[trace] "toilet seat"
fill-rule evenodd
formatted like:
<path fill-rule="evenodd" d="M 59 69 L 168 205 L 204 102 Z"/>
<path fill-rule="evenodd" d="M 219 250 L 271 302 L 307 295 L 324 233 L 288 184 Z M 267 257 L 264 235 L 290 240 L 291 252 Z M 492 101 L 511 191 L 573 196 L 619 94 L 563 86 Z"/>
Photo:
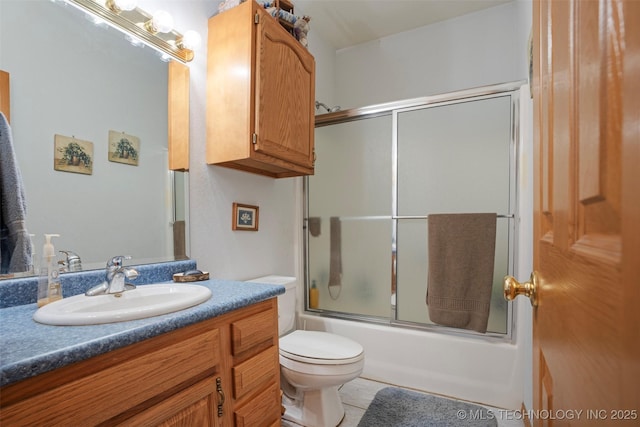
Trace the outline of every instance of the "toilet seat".
<path fill-rule="evenodd" d="M 364 358 L 364 352 L 362 347 L 359 343 L 347 338 L 326 332 L 318 331 L 311 331 L 297 330 L 279 339 L 279 343 L 281 360 L 283 358 L 299 362 L 317 365 L 340 365 L 356 363 L 360 361 Z"/>

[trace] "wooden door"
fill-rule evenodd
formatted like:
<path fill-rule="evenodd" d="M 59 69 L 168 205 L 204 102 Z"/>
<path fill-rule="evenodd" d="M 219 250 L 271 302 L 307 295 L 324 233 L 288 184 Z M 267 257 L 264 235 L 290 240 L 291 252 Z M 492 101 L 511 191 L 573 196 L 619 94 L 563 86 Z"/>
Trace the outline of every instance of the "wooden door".
<path fill-rule="evenodd" d="M 534 266 L 540 279 L 538 307 L 534 311 L 533 338 L 534 410 L 532 416 L 533 425 L 640 425 L 640 337 L 640 148 L 640 2 L 636 0 L 535 0 L 533 4 L 534 76 L 533 80 L 535 157 Z"/>
<path fill-rule="evenodd" d="M 314 156 L 315 74 L 315 62 L 313 57 L 303 46 L 281 27 L 277 21 L 265 13 L 260 16 L 257 32 L 256 59 L 256 109 L 255 125 L 257 132 L 257 140 L 254 146 L 255 151 L 301 166 L 313 173 Z"/>

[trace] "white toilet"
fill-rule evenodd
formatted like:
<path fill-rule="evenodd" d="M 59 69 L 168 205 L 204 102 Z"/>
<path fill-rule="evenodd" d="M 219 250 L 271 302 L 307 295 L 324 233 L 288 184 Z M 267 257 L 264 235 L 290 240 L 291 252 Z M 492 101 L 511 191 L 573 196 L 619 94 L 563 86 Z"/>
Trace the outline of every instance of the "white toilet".
<path fill-rule="evenodd" d="M 286 290 L 285 294 L 278 296 L 279 330 L 279 357 L 281 369 L 281 386 L 284 393 L 283 404 L 286 410 L 282 418 L 306 427 L 336 427 L 344 416 L 344 409 L 338 391 L 341 385 L 358 377 L 362 371 L 364 364 L 364 352 L 362 346 L 353 340 L 327 332 L 295 330 L 296 286 L 296 277 L 266 276 L 250 280 L 252 282 L 285 286 Z"/>

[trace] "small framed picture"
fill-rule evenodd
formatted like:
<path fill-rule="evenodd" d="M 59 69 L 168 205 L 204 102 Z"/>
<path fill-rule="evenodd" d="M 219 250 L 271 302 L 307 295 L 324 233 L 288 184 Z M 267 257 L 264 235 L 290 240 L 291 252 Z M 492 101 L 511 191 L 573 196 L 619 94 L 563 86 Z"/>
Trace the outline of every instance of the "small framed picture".
<path fill-rule="evenodd" d="M 138 137 L 120 132 L 109 130 L 108 160 L 113 162 L 122 163 L 134 166 L 138 166 L 140 153 L 140 140 Z"/>
<path fill-rule="evenodd" d="M 259 210 L 259 206 L 245 205 L 246 204 L 233 203 L 233 217 L 232 230 L 258 231 Z"/>
<path fill-rule="evenodd" d="M 70 137 L 54 134 L 54 170 L 68 172 L 86 174 L 91 175 L 93 164 L 93 142 L 76 139 L 74 136 Z"/>

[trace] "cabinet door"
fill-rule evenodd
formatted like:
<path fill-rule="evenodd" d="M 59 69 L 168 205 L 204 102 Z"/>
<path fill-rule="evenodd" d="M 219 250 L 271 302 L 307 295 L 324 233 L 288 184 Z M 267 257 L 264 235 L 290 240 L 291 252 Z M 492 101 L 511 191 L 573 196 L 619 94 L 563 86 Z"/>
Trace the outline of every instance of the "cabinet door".
<path fill-rule="evenodd" d="M 260 16 L 256 37 L 256 69 L 255 124 L 257 140 L 253 147 L 256 152 L 264 154 L 308 168 L 312 168 L 314 161 L 314 146 L 313 142 L 314 130 L 315 62 L 313 56 L 296 40 L 281 27 L 276 20 L 265 13 Z"/>

